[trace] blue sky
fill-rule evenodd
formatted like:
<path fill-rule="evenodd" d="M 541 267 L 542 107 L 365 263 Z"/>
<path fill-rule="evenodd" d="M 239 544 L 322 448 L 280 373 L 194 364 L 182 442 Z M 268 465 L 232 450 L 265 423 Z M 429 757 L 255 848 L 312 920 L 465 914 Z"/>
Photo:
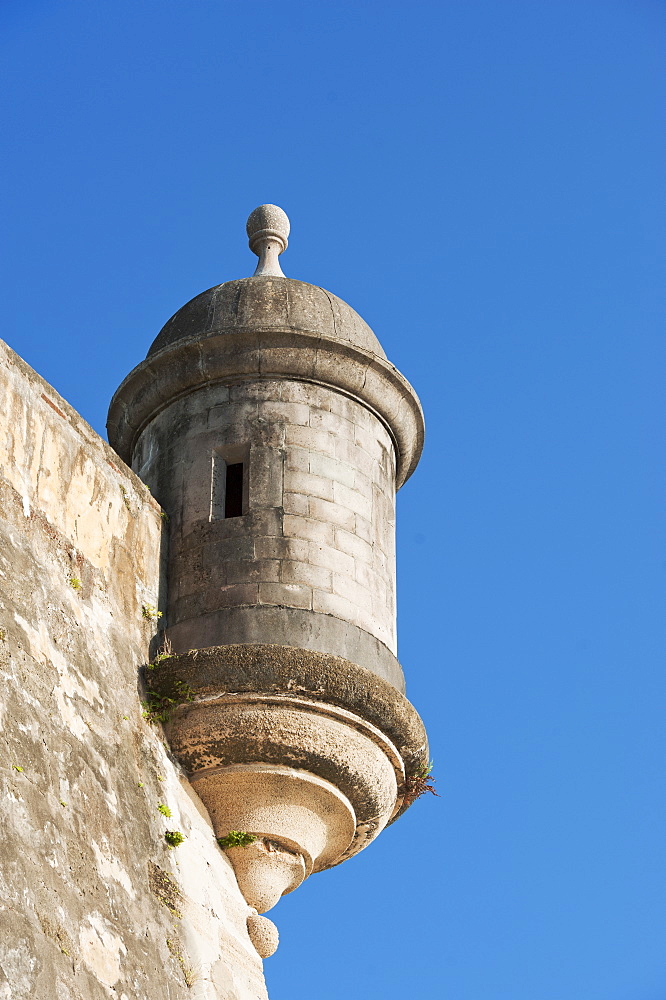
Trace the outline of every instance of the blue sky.
<path fill-rule="evenodd" d="M 361 312 L 422 398 L 429 432 L 421 466 L 399 495 L 399 636 L 409 695 L 429 727 L 440 798 L 420 801 L 361 856 L 311 880 L 271 911 L 283 941 L 265 967 L 271 1000 L 438 997 L 454 1000 L 662 1000 L 666 997 L 664 827 L 664 488 L 663 325 L 666 5 L 648 0 L 443 0 L 439 2 L 225 2 L 221 0 L 4 0 L 0 6 L 4 338 L 103 434 L 108 399 L 172 313 L 200 290 L 254 270 L 243 229 L 248 212 L 263 201 L 281 204 L 292 219 L 292 239 L 282 262 L 285 274 L 329 288 Z"/>

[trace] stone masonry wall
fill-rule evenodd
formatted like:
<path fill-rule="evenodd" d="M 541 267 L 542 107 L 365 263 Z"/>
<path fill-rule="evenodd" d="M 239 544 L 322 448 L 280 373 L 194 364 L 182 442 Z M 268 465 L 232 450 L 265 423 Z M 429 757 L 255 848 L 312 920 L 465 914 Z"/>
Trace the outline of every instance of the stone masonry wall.
<path fill-rule="evenodd" d="M 227 858 L 218 850 L 207 814 L 168 755 L 159 733 L 142 718 L 137 671 L 147 660 L 156 625 L 141 613 L 160 602 L 160 548 L 164 524 L 159 507 L 142 483 L 54 391 L 0 341 L 0 674 L 2 687 L 0 777 L 0 1000 L 183 1000 L 194 997 L 221 1000 L 260 1000 L 266 997 L 260 962 L 245 929 L 248 911 Z M 168 829 L 181 831 L 187 840 L 170 850 L 164 836 Z"/>
<path fill-rule="evenodd" d="M 308 382 L 266 379 L 204 388 L 170 404 L 141 433 L 132 463 L 171 517 L 171 553 L 168 622 L 172 636 L 182 648 L 243 640 L 224 634 L 230 620 L 223 610 L 246 605 L 280 606 L 333 617 L 371 635 L 395 654 L 395 457 L 392 441 L 383 423 L 366 407 L 339 392 Z M 211 519 L 212 463 L 215 452 L 230 462 L 246 462 L 245 516 L 223 520 Z M 202 626 L 200 619 L 207 615 L 220 623 L 217 634 Z M 347 655 L 343 648 L 321 650 Z M 280 641 L 267 635 L 262 641 Z"/>

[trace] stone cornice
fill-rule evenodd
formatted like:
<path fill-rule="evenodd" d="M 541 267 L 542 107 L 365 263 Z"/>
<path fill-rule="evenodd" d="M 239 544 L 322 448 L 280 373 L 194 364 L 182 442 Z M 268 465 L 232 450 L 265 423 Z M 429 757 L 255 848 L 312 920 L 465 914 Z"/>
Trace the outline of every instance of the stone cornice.
<path fill-rule="evenodd" d="M 413 388 L 394 366 L 380 358 L 351 345 L 290 329 L 263 331 L 236 328 L 231 332 L 222 332 L 202 338 L 182 339 L 152 355 L 129 373 L 115 394 L 111 403 L 107 425 L 110 443 L 129 465 L 138 436 L 147 424 L 172 401 L 208 385 L 237 383 L 258 378 L 286 378 L 316 383 L 343 393 L 360 402 L 378 416 L 387 427 L 395 444 L 397 464 L 396 488 L 400 487 L 414 471 L 423 447 L 424 421 L 420 403 Z"/>
<path fill-rule="evenodd" d="M 226 694 L 252 694 L 270 697 L 281 696 L 336 706 L 362 718 L 387 736 L 399 752 L 407 775 L 418 773 L 428 762 L 428 743 L 423 723 L 412 704 L 392 684 L 363 667 L 342 657 L 294 647 L 246 643 L 204 648 L 170 656 L 149 674 L 150 685 L 157 691 L 165 690 L 176 681 L 185 684 L 200 698 L 208 699 Z"/>

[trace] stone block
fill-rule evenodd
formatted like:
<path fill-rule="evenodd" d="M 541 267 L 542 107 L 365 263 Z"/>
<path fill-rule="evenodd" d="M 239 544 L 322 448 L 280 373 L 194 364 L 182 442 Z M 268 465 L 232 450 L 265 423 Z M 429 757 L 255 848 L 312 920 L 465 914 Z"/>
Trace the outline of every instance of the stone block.
<path fill-rule="evenodd" d="M 308 515 L 309 511 L 309 498 L 305 495 L 299 493 L 285 492 L 282 498 L 282 505 L 285 515 Z"/>
<path fill-rule="evenodd" d="M 352 577 L 345 574 L 333 573 L 333 589 L 335 593 L 342 595 L 348 600 L 357 611 L 362 611 L 372 615 L 373 612 L 373 599 L 372 592 L 360 584 Z M 352 615 L 351 620 L 356 620 Z"/>
<path fill-rule="evenodd" d="M 327 455 L 334 455 L 335 436 L 331 433 L 310 427 L 305 427 L 294 425 L 288 425 L 286 428 L 286 442 L 287 446 L 294 445 L 314 451 L 318 451 Z"/>
<path fill-rule="evenodd" d="M 262 403 L 261 410 L 262 416 L 276 420 L 280 420 L 287 424 L 308 426 L 310 419 L 310 408 L 306 404 L 287 401 L 266 400 Z"/>
<path fill-rule="evenodd" d="M 252 559 L 248 560 L 230 560 L 224 563 L 224 572 L 227 584 L 258 582 L 278 582 L 280 578 L 280 561 L 268 559 Z"/>
<path fill-rule="evenodd" d="M 296 608 L 307 609 L 312 608 L 312 592 L 311 588 L 300 584 L 262 583 L 259 586 L 258 602 L 264 604 L 277 605 Z"/>
<path fill-rule="evenodd" d="M 354 517 L 354 523 L 351 530 L 360 538 L 371 546 L 372 546 L 375 540 L 375 533 L 373 524 L 370 520 L 358 514 Z"/>
<path fill-rule="evenodd" d="M 369 593 L 374 594 L 380 593 L 385 596 L 386 590 L 386 584 L 374 567 L 366 562 L 356 559 L 354 567 L 354 575 L 355 581 Z"/>
<path fill-rule="evenodd" d="M 310 468 L 310 452 L 308 449 L 291 446 L 286 450 L 286 469 L 292 469 L 304 472 L 316 471 Z"/>
<path fill-rule="evenodd" d="M 333 572 L 344 573 L 353 579 L 354 571 L 354 560 L 352 556 L 328 545 L 323 545 L 313 542 L 310 546 L 309 561 L 314 565 L 323 567 Z"/>
<path fill-rule="evenodd" d="M 354 480 L 350 487 L 368 500 L 372 501 L 373 495 L 373 491 L 378 489 L 377 483 L 368 475 L 356 469 L 354 475 Z M 376 463 L 373 463 L 375 470 L 377 469 Z"/>
<path fill-rule="evenodd" d="M 254 544 L 255 557 L 259 559 L 285 559 L 306 562 L 309 558 L 309 544 L 306 539 L 285 537 L 264 537 L 255 539 Z"/>
<path fill-rule="evenodd" d="M 287 468 L 284 477 L 285 491 L 303 494 L 309 497 L 318 497 L 329 501 L 333 501 L 333 484 L 331 480 L 318 475 Z"/>
<path fill-rule="evenodd" d="M 325 590 L 331 590 L 331 570 L 324 567 L 306 562 L 287 560 L 283 560 L 281 564 L 281 582 L 303 584 Z"/>
<path fill-rule="evenodd" d="M 347 621 L 354 622 L 356 615 L 354 606 L 350 601 L 336 593 L 326 592 L 319 590 L 312 590 L 312 607 L 314 611 L 333 615 Z"/>
<path fill-rule="evenodd" d="M 344 485 L 336 482 L 334 485 L 334 500 L 336 505 L 339 505 L 365 518 L 370 521 L 373 515 L 372 506 L 372 501 L 355 490 L 351 489 Z"/>
<path fill-rule="evenodd" d="M 218 595 L 218 603 L 220 607 L 228 607 L 240 605 L 255 604 L 258 602 L 258 583 L 244 583 L 224 585 L 219 588 Z"/>
<path fill-rule="evenodd" d="M 373 547 L 365 540 L 355 533 L 341 528 L 335 528 L 335 547 L 345 553 L 349 554 L 355 560 L 367 564 L 371 563 L 373 559 Z"/>
<path fill-rule="evenodd" d="M 305 516 L 295 516 L 285 511 L 283 522 L 284 536 L 310 540 L 323 545 L 332 545 L 334 538 L 334 526 L 325 520 L 315 519 Z M 300 511 L 294 513 L 300 514 Z"/>
<path fill-rule="evenodd" d="M 354 439 L 349 440 L 341 437 L 335 440 L 335 447 L 334 454 L 337 459 L 344 462 L 355 469 L 371 469 L 376 460 L 355 443 Z"/>
<path fill-rule="evenodd" d="M 309 471 L 316 476 L 323 477 L 335 482 L 341 483 L 351 488 L 355 487 L 355 479 L 358 474 L 353 467 L 337 458 L 322 454 L 318 452 L 311 452 L 309 456 Z M 333 497 L 325 497 L 330 500 Z"/>
<path fill-rule="evenodd" d="M 324 521 L 333 525 L 337 525 L 353 531 L 355 523 L 355 514 L 353 510 L 337 503 L 333 503 L 319 498 L 309 497 L 308 512 L 310 517 Z"/>
<path fill-rule="evenodd" d="M 310 408 L 309 426 L 314 429 L 330 433 L 336 436 L 341 436 L 350 440 L 354 440 L 354 429 L 355 425 L 344 417 L 327 409 Z"/>
<path fill-rule="evenodd" d="M 215 537 L 215 532 L 211 531 L 202 546 L 203 558 L 203 566 L 207 568 L 224 565 L 230 561 L 251 559 L 255 556 L 254 542 L 251 535 L 240 535 L 220 539 Z"/>
<path fill-rule="evenodd" d="M 373 429 L 369 430 L 358 425 L 354 425 L 354 442 L 369 456 L 373 458 L 378 455 L 380 446 L 380 435 L 383 429 L 377 420 Z M 383 437 L 385 438 L 388 436 L 384 430 Z"/>
<path fill-rule="evenodd" d="M 283 484 L 283 456 L 273 448 L 252 446 L 250 451 L 249 468 L 249 482 L 248 493 L 249 505 L 251 509 L 265 508 L 276 508 L 282 506 Z"/>

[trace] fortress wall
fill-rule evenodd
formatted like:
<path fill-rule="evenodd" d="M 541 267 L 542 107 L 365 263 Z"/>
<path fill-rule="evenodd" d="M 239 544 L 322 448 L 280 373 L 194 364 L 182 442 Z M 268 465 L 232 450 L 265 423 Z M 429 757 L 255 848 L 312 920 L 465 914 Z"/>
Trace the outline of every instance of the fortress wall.
<path fill-rule="evenodd" d="M 137 669 L 147 661 L 156 625 L 142 616 L 142 608 L 159 606 L 163 523 L 160 508 L 137 477 L 61 397 L 0 341 L 0 767 L 0 1000 L 140 1000 L 202 998 L 221 1000 L 258 1000 L 266 996 L 260 960 L 246 933 L 248 908 L 237 887 L 231 864 L 217 847 L 207 814 L 168 756 L 159 733 L 142 718 Z M 181 831 L 188 839 L 175 850 L 168 847 L 163 836 L 168 829 Z M 171 819 L 157 811 L 161 803 L 171 809 Z"/>

